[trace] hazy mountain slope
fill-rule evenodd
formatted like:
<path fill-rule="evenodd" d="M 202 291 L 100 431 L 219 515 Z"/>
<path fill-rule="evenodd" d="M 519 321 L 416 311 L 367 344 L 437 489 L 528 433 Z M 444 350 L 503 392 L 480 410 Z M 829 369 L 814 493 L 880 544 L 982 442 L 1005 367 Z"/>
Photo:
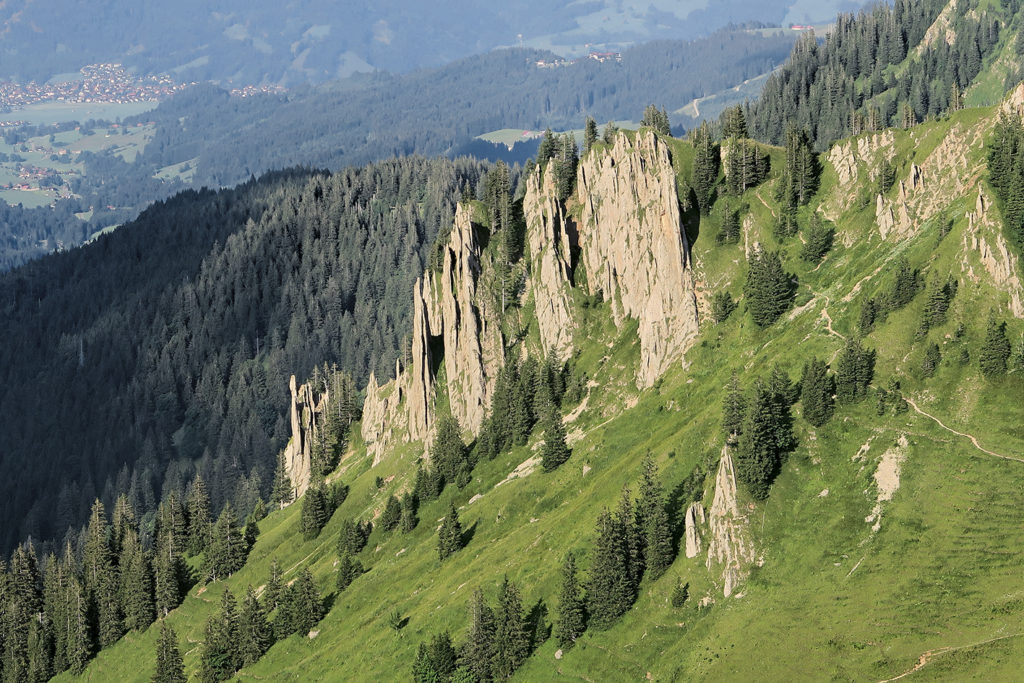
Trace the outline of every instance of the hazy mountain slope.
<path fill-rule="evenodd" d="M 117 0 L 91 3 L 87 11 L 70 2 L 44 6 L 29 0 L 11 0 L 0 7 L 0 33 L 6 45 L 2 79 L 41 81 L 98 62 L 121 62 L 144 73 L 172 73 L 185 82 L 209 80 L 239 84 L 277 83 L 289 85 L 332 80 L 355 72 L 379 69 L 399 71 L 438 65 L 503 46 L 526 45 L 573 55 L 585 54 L 593 45 L 613 49 L 660 38 L 694 38 L 710 33 L 731 22 L 824 21 L 854 3 L 832 0 L 810 6 L 790 0 L 763 2 L 732 0 L 711 5 L 697 0 L 682 2 L 543 2 L 523 0 L 497 5 L 469 2 L 430 6 L 406 0 L 389 0 L 371 5 L 304 0 L 286 5 L 267 2 L 245 3 L 229 0 L 140 7 Z"/>

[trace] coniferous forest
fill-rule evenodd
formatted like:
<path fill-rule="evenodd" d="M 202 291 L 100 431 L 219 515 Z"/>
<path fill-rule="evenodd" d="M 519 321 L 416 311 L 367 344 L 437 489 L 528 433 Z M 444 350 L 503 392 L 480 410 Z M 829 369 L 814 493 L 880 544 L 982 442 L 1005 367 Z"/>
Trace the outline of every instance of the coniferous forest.
<path fill-rule="evenodd" d="M 484 170 L 478 162 L 409 158 L 332 173 L 299 171 L 276 173 L 231 190 L 187 192 L 151 207 L 132 224 L 84 248 L 63 253 L 0 276 L 5 325 L 0 330 L 1 440 L 0 475 L 13 484 L 0 507 L 4 547 L 29 537 L 62 545 L 66 533 L 76 534 L 97 496 L 110 507 L 118 494 L 126 493 L 143 520 L 152 521 L 158 503 L 171 491 L 181 492 L 197 470 L 206 478 L 215 510 L 229 500 L 244 512 L 269 491 L 277 456 L 291 434 L 286 418 L 289 375 L 307 378 L 316 366 L 335 364 L 362 385 L 372 370 L 383 378 L 392 374 L 410 323 L 409 291 L 428 260 L 430 246 L 441 228 L 450 226 L 463 185 L 475 188 Z"/>
<path fill-rule="evenodd" d="M 0 681 L 374 679 L 430 683 L 508 680 L 894 680 L 905 677 L 1013 679 L 1021 667 L 1020 594 L 1024 363 L 1024 52 L 1019 0 L 895 0 L 839 17 L 825 37 L 803 28 L 788 62 L 767 79 L 763 96 L 695 125 L 662 98 L 697 98 L 725 82 L 770 71 L 784 35 L 735 26 L 702 42 L 641 45 L 614 59 L 538 69 L 539 51 L 511 48 L 426 73 L 366 75 L 314 89 L 237 100 L 211 84 L 197 86 L 151 112 L 157 132 L 133 168 L 99 155 L 90 193 L 141 203 L 165 190 L 151 171 L 191 159 L 198 181 L 230 189 L 188 189 L 156 202 L 118 230 L 0 274 Z M 511 125 L 583 129 L 583 142 L 548 128 L 523 168 L 458 155 L 475 131 Z M 33 252 L 28 240 L 75 239 L 70 202 L 54 210 L 50 233 L 42 213 L 8 211 L 12 264 Z M 598 128 L 598 121 L 636 115 L 640 129 Z M 143 170 L 139 184 L 113 180 Z"/>

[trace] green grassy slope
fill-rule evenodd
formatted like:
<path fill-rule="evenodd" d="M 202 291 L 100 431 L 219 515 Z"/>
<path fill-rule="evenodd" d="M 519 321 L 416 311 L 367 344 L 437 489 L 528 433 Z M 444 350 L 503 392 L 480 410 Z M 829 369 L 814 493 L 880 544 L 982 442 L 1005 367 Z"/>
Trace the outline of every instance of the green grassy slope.
<path fill-rule="evenodd" d="M 409 444 L 374 467 L 357 440 L 336 474 L 352 491 L 318 539 L 304 543 L 299 529 L 300 503 L 268 515 L 246 567 L 226 581 L 194 590 L 169 619 L 183 641 L 186 667 L 195 673 L 204 620 L 216 610 L 224 585 L 239 593 L 265 582 L 271 558 L 277 558 L 290 579 L 301 566 L 310 566 L 331 606 L 314 639 L 294 636 L 276 644 L 258 664 L 239 673 L 238 680 L 409 680 L 417 644 L 448 628 L 458 643 L 468 626 L 467 603 L 477 586 L 493 601 L 504 574 L 519 584 L 527 609 L 541 599 L 555 615 L 561 560 L 572 549 L 586 574 L 598 512 L 615 504 L 624 485 L 635 485 L 645 453 L 654 455 L 669 492 L 698 467 L 708 472 L 706 506 L 722 441 L 719 426 L 723 389 L 734 369 L 748 384 L 778 362 L 796 379 L 807 357 L 833 359 L 856 327 L 861 302 L 889 284 L 895 257 L 902 254 L 928 278 L 948 273 L 962 280 L 947 322 L 926 335 L 944 350 L 937 376 L 924 380 L 918 370 L 925 340 L 914 338 L 926 295 L 893 314 L 865 340 L 879 352 L 874 386 L 899 378 L 905 396 L 950 428 L 914 411 L 878 417 L 873 399 L 842 409 L 820 430 L 796 418 L 799 447 L 790 456 L 767 501 L 749 511 L 760 565 L 736 595 L 726 600 L 703 559 L 679 557 L 661 580 L 643 585 L 639 602 L 607 632 L 589 632 L 558 660 L 553 639 L 542 645 L 516 674 L 517 680 L 885 680 L 925 664 L 905 680 L 1009 679 L 1024 666 L 1024 527 L 1020 510 L 1024 508 L 1024 385 L 1016 372 L 994 382 L 981 379 L 975 360 L 963 368 L 955 360 L 953 330 L 963 322 L 971 354 L 976 359 L 989 309 L 996 306 L 1006 320 L 1005 296 L 983 278 L 977 283 L 963 279 L 962 268 L 977 261 L 964 247 L 965 212 L 973 208 L 978 189 L 970 187 L 948 198 L 953 230 L 940 241 L 938 219 L 923 223 L 909 239 L 885 241 L 875 226 L 870 168 L 864 168 L 856 187 L 840 187 L 833 169 L 826 167 L 816 204 L 843 195 L 868 197 L 837 217 L 837 245 L 818 268 L 799 262 L 799 238 L 779 244 L 772 235 L 775 179 L 782 164 L 776 149 L 772 179 L 740 198 L 750 209 L 740 245 L 714 245 L 718 212 L 704 221 L 693 251 L 704 292 L 726 287 L 738 298 L 745 276 L 744 241 L 781 247 L 800 282 L 795 309 L 766 331 L 757 328 L 741 306 L 725 324 L 703 321 L 699 342 L 657 387 L 638 394 L 632 379 L 639 355 L 634 325 L 614 330 L 607 303 L 581 308 L 578 365 L 596 385 L 566 421 L 574 456 L 560 470 L 504 481 L 532 452 L 540 439 L 479 465 L 466 489 L 447 488 L 440 499 L 421 507 L 419 527 L 410 534 L 374 532 L 359 559 L 369 570 L 340 595 L 334 595 L 335 537 L 343 519 L 378 514 L 389 494 L 410 486 L 420 446 Z M 157 628 L 153 627 L 100 653 L 84 675 L 91 680 L 146 680 L 152 673 Z M 911 161 L 924 159 L 955 126 L 987 128 L 994 111 L 972 110 L 895 134 L 897 177 L 905 178 Z M 435 529 L 452 499 L 472 537 L 467 547 L 442 564 L 437 560 Z M 882 507 L 879 529 L 873 531 L 877 461 L 904 439 L 899 490 Z M 672 609 L 669 599 L 677 576 L 690 583 L 690 602 Z M 682 177 L 691 154 L 683 142 L 673 142 Z M 387 625 L 393 609 L 409 620 L 399 632 Z M 1024 324 L 1011 321 L 1009 339 L 1019 340 Z M 709 609 L 696 607 L 706 595 L 715 599 Z M 975 435 L 980 447 L 949 429 Z"/>

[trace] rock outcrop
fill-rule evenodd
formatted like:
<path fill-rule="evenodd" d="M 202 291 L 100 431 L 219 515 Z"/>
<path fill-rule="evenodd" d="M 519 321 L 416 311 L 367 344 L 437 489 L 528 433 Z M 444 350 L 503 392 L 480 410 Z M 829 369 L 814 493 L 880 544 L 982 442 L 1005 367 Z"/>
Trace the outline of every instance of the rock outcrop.
<path fill-rule="evenodd" d="M 990 212 L 991 200 L 980 190 L 975 211 L 967 213 L 968 225 L 963 237 L 964 248 L 969 252 L 976 254 L 981 266 L 987 273 L 992 284 L 1007 294 L 1010 312 L 1017 318 L 1024 318 L 1024 287 L 1021 280 L 1019 259 L 1012 249 L 1004 236 L 1000 220 Z M 981 279 L 965 258 L 965 271 L 968 277 L 977 282 Z"/>
<path fill-rule="evenodd" d="M 906 177 L 899 181 L 898 197 L 891 201 L 881 197 L 876 206 L 876 216 L 882 238 L 901 240 L 916 233 L 919 226 L 941 213 L 949 204 L 951 198 L 965 194 L 976 187 L 982 171 L 981 163 L 976 161 L 984 156 L 971 151 L 983 146 L 982 127 L 955 123 L 943 139 L 921 164 L 911 164 Z"/>
<path fill-rule="evenodd" d="M 552 350 L 563 361 L 569 353 L 576 324 L 570 304 L 569 291 L 572 285 L 572 249 L 579 245 L 575 223 L 567 217 L 556 193 L 554 165 L 549 165 L 545 173 L 536 173 L 529 176 L 523 205 L 527 228 L 526 239 L 532 266 L 530 283 L 541 340 L 545 350 Z"/>
<path fill-rule="evenodd" d="M 828 153 L 828 161 L 838 176 L 838 188 L 849 188 L 857 183 L 861 173 L 861 164 L 866 167 L 869 177 L 873 177 L 884 161 L 891 161 L 895 154 L 893 130 L 887 130 L 873 135 L 864 135 L 849 141 L 835 144 Z M 856 201 L 856 195 L 843 191 L 832 194 L 822 207 L 827 218 L 834 221 L 844 212 L 850 209 Z"/>
<path fill-rule="evenodd" d="M 502 334 L 498 324 L 499 314 L 489 297 L 478 293 L 478 283 L 481 273 L 481 250 L 471 219 L 469 206 L 459 205 L 450 240 L 445 252 L 439 287 L 439 313 L 436 323 L 431 319 L 431 332 L 443 338 L 448 394 L 452 414 L 464 428 L 476 435 L 483 423 L 497 376 L 504 362 Z"/>
<path fill-rule="evenodd" d="M 400 430 L 408 441 L 421 441 L 429 447 L 435 426 L 434 406 L 437 390 L 446 390 L 452 414 L 463 428 L 476 435 L 482 425 L 498 373 L 503 365 L 503 344 L 500 328 L 493 321 L 498 319 L 493 303 L 477 290 L 482 271 L 480 246 L 471 217 L 471 207 L 459 205 L 448 244 L 445 248 L 440 274 L 428 271 L 416 281 L 413 293 L 413 322 L 410 365 L 404 371 L 396 366 L 396 379 L 383 386 L 377 386 L 375 377 L 367 388 L 362 433 L 377 462 Z M 445 386 L 436 387 L 437 373 L 443 359 L 445 366 Z"/>
<path fill-rule="evenodd" d="M 724 596 L 729 597 L 748 574 L 748 567 L 755 557 L 754 548 L 750 535 L 748 519 L 741 513 L 738 504 L 734 466 L 729 448 L 724 447 L 716 475 L 714 499 L 708 515 L 709 526 L 707 568 L 711 570 L 718 566 L 723 567 L 721 576 Z"/>
<path fill-rule="evenodd" d="M 618 134 L 609 153 L 587 156 L 580 165 L 577 181 L 577 193 L 582 206 L 579 234 L 582 261 L 586 269 L 590 293 L 602 292 L 605 299 L 610 300 L 616 325 L 621 326 L 627 316 L 638 320 L 641 349 L 641 366 L 636 377 L 639 388 L 649 387 L 693 344 L 698 331 L 698 315 L 688 242 L 683 224 L 674 171 L 668 149 L 651 131 L 630 135 Z"/>
<path fill-rule="evenodd" d="M 581 222 L 576 224 L 557 198 L 553 170 L 528 177 L 524 206 L 531 271 L 525 287 L 533 299 L 543 351 L 553 350 L 564 359 L 569 355 L 576 325 L 570 295 L 574 282 L 576 252 L 587 271 L 590 294 L 600 291 L 611 302 L 616 325 L 622 326 L 627 316 L 638 320 L 642 362 L 636 380 L 639 387 L 648 387 L 691 346 L 697 335 L 698 311 L 689 252 L 669 149 L 651 132 L 618 135 L 610 149 L 587 156 L 578 169 L 576 201 L 581 205 Z M 504 341 L 498 321 L 502 319 L 487 279 L 494 276 L 479 240 L 470 205 L 459 205 L 439 274 L 429 270 L 414 286 L 411 362 L 383 387 L 373 377 L 368 388 L 361 433 L 377 462 L 397 438 L 429 444 L 434 430 L 436 394 L 446 392 L 452 414 L 471 435 L 479 434 L 504 357 Z M 443 356 L 445 386 L 436 386 Z"/>
<path fill-rule="evenodd" d="M 692 558 L 698 556 L 702 551 L 702 540 L 701 533 L 706 523 L 705 511 L 703 506 L 699 501 L 691 504 L 688 508 L 685 514 L 685 554 L 687 558 Z"/>
<path fill-rule="evenodd" d="M 396 381 L 389 382 L 382 387 L 378 385 L 375 373 L 371 373 L 366 389 L 361 421 L 361 435 L 368 452 L 373 458 L 373 464 L 377 465 L 393 443 L 399 426 L 396 422 L 402 414 L 398 409 L 403 397 L 402 385 Z M 402 378 L 400 365 L 396 362 L 395 377 Z"/>
<path fill-rule="evenodd" d="M 428 271 L 424 276 L 416 281 L 413 294 L 413 320 L 410 374 L 408 384 L 408 433 L 412 440 L 426 440 L 433 424 L 433 417 L 435 360 L 432 356 L 431 343 L 430 305 L 432 297 L 432 274 Z"/>
<path fill-rule="evenodd" d="M 307 489 L 310 482 L 312 445 L 319 434 L 321 427 L 317 417 L 327 405 L 328 395 L 315 396 L 311 385 L 307 383 L 297 387 L 295 375 L 291 375 L 289 386 L 291 398 L 290 404 L 291 438 L 284 451 L 285 468 L 290 479 L 295 497 L 301 496 Z"/>

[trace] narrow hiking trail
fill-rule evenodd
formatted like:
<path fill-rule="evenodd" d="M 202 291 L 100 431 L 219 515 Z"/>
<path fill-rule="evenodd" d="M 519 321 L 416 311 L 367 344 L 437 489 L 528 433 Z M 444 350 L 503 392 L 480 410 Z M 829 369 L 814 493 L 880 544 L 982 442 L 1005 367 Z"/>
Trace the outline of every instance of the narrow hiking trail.
<path fill-rule="evenodd" d="M 825 303 L 821 312 L 821 318 L 825 320 L 827 330 L 830 334 L 839 338 L 845 341 L 846 337 L 833 328 L 833 321 L 828 311 L 828 307 L 830 304 L 830 298 L 823 295 Z"/>
<path fill-rule="evenodd" d="M 913 667 L 902 673 L 894 677 L 880 681 L 879 683 L 890 683 L 902 679 L 919 671 L 927 665 L 932 660 L 936 657 L 948 653 L 982 646 L 991 643 L 1012 638 L 1019 637 L 1021 633 L 1009 634 L 961 646 L 948 646 L 932 649 L 921 654 Z"/>
<path fill-rule="evenodd" d="M 904 397 L 907 403 L 912 407 L 915 412 L 932 420 L 943 429 L 958 436 L 969 439 L 976 449 L 988 455 L 1002 459 L 1015 461 L 1024 463 L 1024 458 L 1015 457 L 994 452 L 981 446 L 977 438 L 973 435 L 955 430 L 947 426 L 938 418 L 921 409 L 911 398 Z"/>
<path fill-rule="evenodd" d="M 761 196 L 760 192 L 756 190 L 755 195 L 762 204 L 768 209 L 771 214 L 773 218 L 778 218 L 777 214 L 765 200 Z"/>

